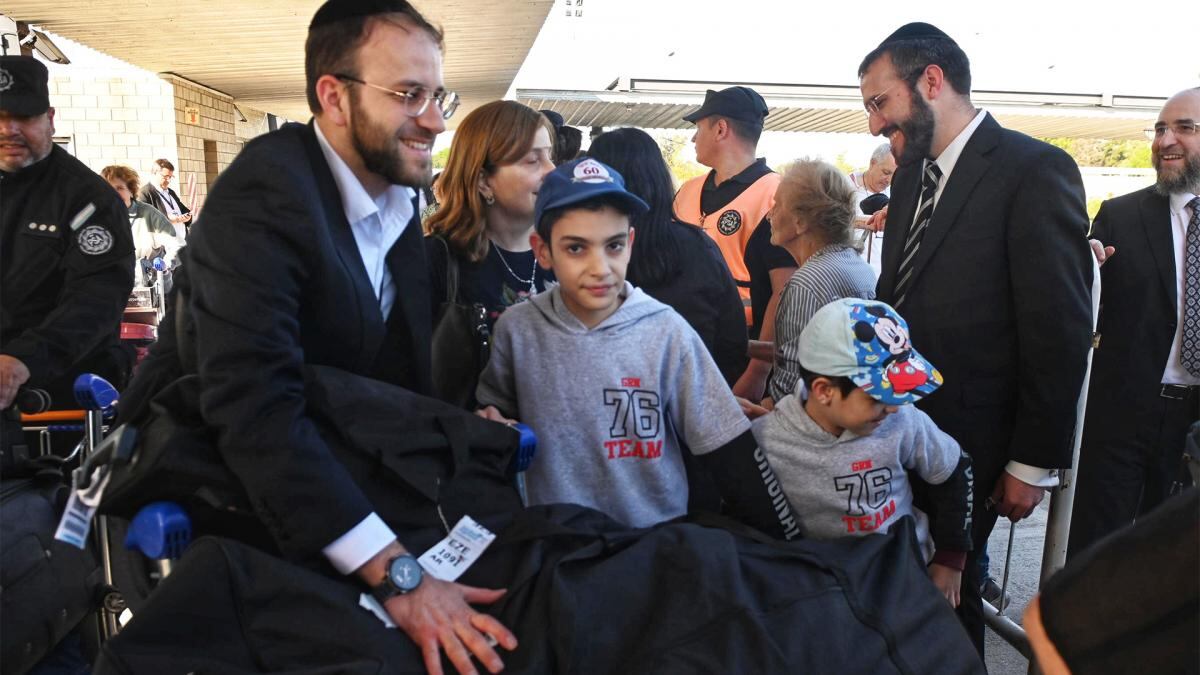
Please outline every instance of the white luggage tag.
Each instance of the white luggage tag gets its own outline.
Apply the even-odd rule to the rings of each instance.
[[[92,521],[104,490],[111,477],[111,468],[107,466],[97,467],[92,473],[90,483],[87,489],[78,489],[81,468],[76,469],[71,493],[62,517],[54,536],[57,540],[81,549],[85,548]]]
[[[448,536],[436,544],[419,557],[418,561],[426,573],[441,580],[452,582],[458,579],[469,567],[473,565],[497,536],[465,514],[456,524]]]

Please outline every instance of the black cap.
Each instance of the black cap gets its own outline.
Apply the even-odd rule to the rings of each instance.
[[[742,86],[735,86],[719,91],[707,90],[704,102],[699,109],[683,117],[683,120],[694,123],[699,120],[712,115],[719,115],[756,125],[761,127],[769,111],[764,99],[755,90]]]
[[[552,125],[556,130],[564,126],[565,120],[561,114],[552,110],[547,109],[538,111],[549,120]]]
[[[954,43],[952,38],[936,27],[930,24],[922,22],[913,22],[904,25],[895,31],[881,42],[879,47],[908,40],[946,40]]]
[[[315,13],[309,25],[309,30],[347,19],[389,13],[410,11],[410,3],[403,0],[327,0]]]
[[[0,109],[17,116],[34,116],[43,114],[50,108],[48,89],[48,71],[45,65],[30,56],[0,56]]]

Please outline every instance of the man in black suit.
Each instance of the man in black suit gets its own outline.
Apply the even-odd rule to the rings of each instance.
[[[1092,373],[1068,551],[1071,558],[1108,534],[1132,522],[1164,501],[1176,481],[1187,481],[1181,460],[1188,427],[1200,417],[1200,264],[1200,138],[1195,126],[1200,122],[1200,87],[1182,91],[1168,100],[1154,125],[1151,152],[1157,175],[1156,185],[1104,202],[1093,223],[1092,236],[1117,251],[1102,267],[1101,323]]]
[[[1093,262],[1086,239],[1087,217],[1079,169],[1064,151],[1004,128],[970,101],[970,72],[967,57],[952,39],[930,24],[914,23],[899,28],[864,59],[858,72],[871,132],[888,138],[898,162],[886,224],[878,299],[892,303],[909,322],[913,339],[941,370],[946,380],[941,392],[922,401],[920,406],[973,457],[975,482],[973,536],[976,551],[967,562],[960,615],[982,654],[983,628],[976,554],[984,548],[998,514],[1016,521],[1028,516],[1057,479],[1056,469],[1070,466],[1073,433],[1092,331],[1090,292]]]
[[[216,183],[184,255],[191,291],[188,308],[195,325],[196,366],[202,384],[201,407],[205,422],[214,429],[224,461],[240,479],[258,515],[289,560],[323,555],[342,574],[356,573],[374,591],[393,620],[420,647],[430,672],[441,672],[441,648],[461,672],[473,672],[471,654],[494,673],[503,666],[489,639],[510,650],[517,644],[513,635],[495,619],[475,611],[467,603],[493,603],[504,591],[472,588],[421,575],[420,569],[326,445],[306,411],[302,365],[321,363],[430,394],[430,295],[414,189],[431,183],[431,145],[455,106],[456,97],[442,86],[442,35],[404,0],[329,0],[313,17],[306,45],[307,99],[315,118],[308,126],[292,124],[250,142]]]
[[[169,186],[174,176],[175,167],[169,160],[160,158],[155,161],[155,165],[152,171],[152,179],[144,184],[138,195],[138,200],[149,204],[165,215],[172,224],[178,226],[182,225],[186,228],[191,222],[192,217],[190,208],[183,204],[177,193]]]

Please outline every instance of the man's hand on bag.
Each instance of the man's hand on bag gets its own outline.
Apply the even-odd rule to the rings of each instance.
[[[510,651],[516,648],[517,641],[514,635],[495,618],[475,611],[469,604],[490,604],[500,599],[507,591],[471,587],[440,580],[426,574],[417,588],[410,593],[389,598],[383,606],[393,622],[421,649],[427,671],[433,675],[443,675],[441,656],[442,649],[461,675],[473,675],[477,673],[471,662],[472,654],[492,673],[499,673],[505,666],[493,647],[497,644]],[[407,551],[398,541],[393,541],[360,567],[355,573],[369,586],[375,587],[383,580],[387,563]]]
[[[411,593],[391,598],[384,604],[388,615],[421,649],[427,671],[432,675],[442,675],[441,654],[442,649],[461,675],[477,675],[471,660],[473,654],[490,673],[499,673],[505,667],[493,645],[497,644],[510,652],[519,644],[516,637],[496,618],[473,610],[469,604],[490,604],[500,599],[507,592],[502,589],[484,589],[443,581],[426,575],[417,589]]]
[[[23,362],[14,357],[0,354],[0,411],[9,408],[15,399],[19,387],[29,380],[31,376],[30,372]]]

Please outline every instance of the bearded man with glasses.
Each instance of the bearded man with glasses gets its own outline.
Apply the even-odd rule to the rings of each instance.
[[[461,673],[475,672],[472,657],[493,673],[504,667],[494,648],[515,649],[517,640],[500,622],[469,607],[497,601],[504,591],[468,587],[421,574],[417,564],[319,432],[306,400],[304,366],[327,366],[431,395],[431,298],[415,190],[431,184],[432,144],[457,106],[457,97],[443,87],[443,34],[404,0],[329,0],[311,20],[305,49],[306,95],[314,119],[306,125],[290,124],[251,141],[215,183],[185,251],[179,303],[194,326],[194,369],[200,383],[198,414],[284,559],[358,575],[361,590],[373,592],[392,622],[412,639],[430,672],[441,672],[443,651]],[[151,381],[151,370],[138,375]]]
[[[1076,163],[1062,150],[1000,126],[993,117],[970,101],[971,77],[967,56],[951,37],[930,24],[912,23],[899,28],[863,59],[858,73],[871,133],[888,138],[899,166],[894,178],[886,223],[877,299],[893,305],[909,322],[912,339],[946,377],[942,390],[917,405],[972,456],[975,481],[973,535],[975,549],[965,568],[959,615],[982,655],[983,621],[977,558],[999,516],[1015,521],[1028,517],[1057,478],[1056,470],[1071,466],[1073,437],[1092,330],[1091,290],[1094,265],[1086,239],[1087,219],[1082,181]]]
[[[1154,126],[1147,130],[1157,179],[1155,185],[1103,202],[1092,226],[1092,236],[1115,250],[1101,268],[1102,290],[1098,344],[1094,360],[1067,557],[1079,555],[1097,541],[1154,509],[1170,494],[1191,483],[1182,460],[1187,430],[1200,416],[1200,137],[1195,129],[1200,117],[1200,87],[1179,91],[1165,103]]]

